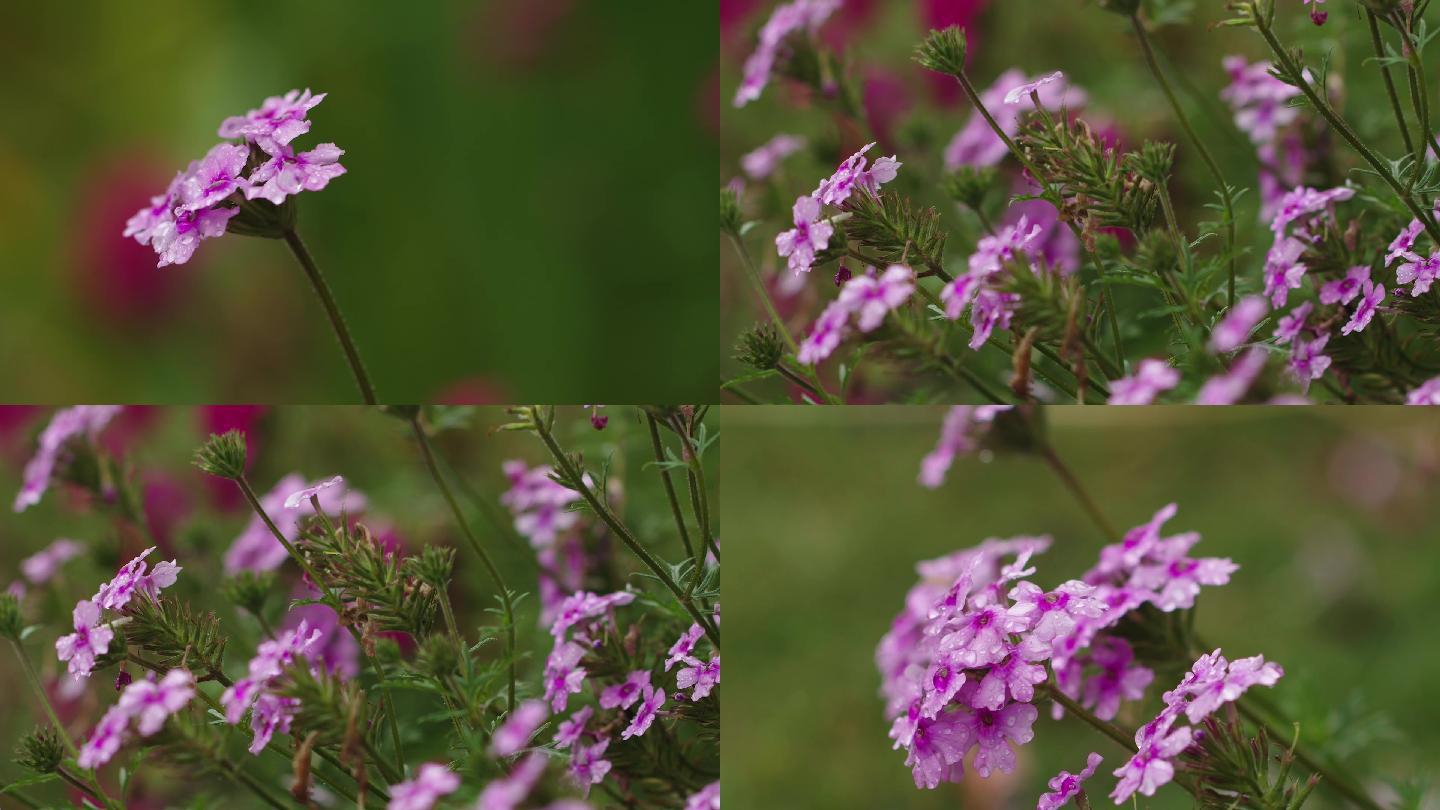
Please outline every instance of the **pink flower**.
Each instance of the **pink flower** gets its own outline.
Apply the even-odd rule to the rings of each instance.
[[[877,276],[871,273],[855,277],[844,286],[837,300],[856,316],[857,325],[861,332],[870,332],[880,326],[886,315],[909,299],[915,288],[913,271],[905,265],[891,264],[882,276]]]
[[[981,114],[976,110],[970,116],[965,125],[951,140],[944,150],[944,167],[952,170],[962,166],[986,167],[998,164],[1009,152],[1003,140],[998,137]],[[1016,88],[1026,85],[1027,80],[1024,71],[1013,68],[1001,74],[991,86],[981,93],[981,100],[1002,131],[1013,138],[1019,131],[1023,109],[1012,104],[1002,104],[1003,100]],[[1039,86],[1039,95],[1042,107],[1053,112],[1065,106],[1076,107],[1085,104],[1086,96],[1082,91],[1069,87],[1064,81],[1059,80]]]
[[[312,630],[303,619],[295,629],[282,632],[279,637],[260,643],[255,656],[249,661],[247,677],[238,680],[221,694],[220,702],[225,711],[225,721],[232,725],[239,724],[247,711],[251,711],[252,743],[248,750],[256,756],[265,748],[275,733],[287,734],[299,704],[298,700],[278,695],[272,691],[285,669],[293,665],[298,658],[309,658],[322,635],[320,630]]]
[[[58,539],[45,549],[21,561],[20,570],[23,575],[31,584],[40,585],[50,580],[66,562],[84,553],[84,547],[75,541],[67,539]]]
[[[337,161],[345,152],[333,143],[324,143],[307,152],[297,153],[289,145],[280,145],[268,160],[257,167],[252,173],[245,188],[246,199],[265,199],[276,205],[282,204],[288,196],[305,191],[318,191],[325,188],[329,181],[346,173],[346,169]]]
[[[586,726],[595,711],[588,705],[575,712],[569,719],[558,724],[553,740],[555,747],[563,750],[578,742],[586,731]]]
[[[641,699],[642,694],[651,684],[651,673],[647,670],[638,670],[630,673],[624,682],[607,687],[602,691],[599,701],[601,708],[612,709],[618,708],[627,709],[637,701]]]
[[[1313,304],[1307,301],[1294,308],[1291,312],[1279,319],[1276,330],[1273,334],[1278,344],[1283,345],[1288,343],[1297,338],[1305,327],[1307,318],[1313,309]]]
[[[1013,406],[992,405],[988,406],[953,406],[947,413],[937,445],[922,461],[919,482],[923,486],[932,489],[938,488],[943,482],[946,474],[957,456],[971,453],[978,449],[980,440],[998,414],[1010,410]]]
[[[1041,795],[1036,810],[1059,810],[1081,791],[1081,784],[1092,775],[1103,760],[1100,754],[1092,752],[1087,756],[1087,766],[1077,775],[1062,771],[1048,782],[1049,792]]]
[[[757,48],[746,60],[743,67],[743,78],[733,100],[733,105],[738,108],[758,99],[769,80],[775,63],[780,56],[783,43],[791,34],[801,30],[808,30],[812,35],[839,5],[838,0],[793,0],[775,8],[771,16],[760,30]]]
[[[1361,299],[1348,322],[1341,329],[1341,334],[1346,335],[1363,331],[1372,319],[1387,294],[1384,286],[1375,284],[1366,278],[1363,283],[1363,294]]]
[[[1301,186],[1284,195],[1280,201],[1279,208],[1272,221],[1271,228],[1277,239],[1281,238],[1291,223],[1305,216],[1324,212],[1335,202],[1347,200],[1354,196],[1354,189],[1342,186],[1322,191],[1307,187]]]
[[[491,742],[490,750],[491,756],[502,757],[509,756],[521,750],[541,724],[549,717],[549,711],[544,701],[538,700],[528,700],[521,703],[495,732]]]
[[[235,116],[224,119],[218,131],[219,136],[225,138],[242,138],[255,143],[273,154],[276,147],[284,145],[310,130],[309,111],[323,101],[327,94],[312,95],[311,90],[293,90],[281,97],[268,97],[260,108],[252,110],[242,116]]]
[[[621,737],[625,739],[641,736],[649,729],[657,715],[659,710],[667,700],[667,694],[662,690],[653,688],[647,685],[644,692],[644,697],[630,723],[622,732]]]
[[[514,810],[525,800],[544,771],[547,758],[545,754],[537,751],[524,757],[509,775],[491,780],[482,791],[474,810]]]
[[[1191,744],[1193,731],[1188,727],[1183,727],[1171,733],[1170,729],[1175,719],[1175,714],[1166,713],[1137,732],[1136,742],[1140,751],[1113,773],[1120,779],[1110,797],[1118,804],[1122,804],[1137,791],[1146,796],[1153,796],[1156,790],[1173,778],[1174,768],[1170,761]]]
[[[329,479],[320,482],[314,485],[302,488],[290,494],[284,501],[284,509],[296,509],[309,502],[310,498],[317,498],[321,492],[344,483],[344,477],[337,475]]]
[[[720,782],[716,781],[709,784],[696,793],[686,799],[684,810],[720,810],[721,790]]]
[[[675,663],[689,660],[696,644],[704,634],[703,628],[696,624],[692,624],[690,628],[676,641],[668,651],[664,667],[664,671],[668,672]]]
[[[1406,405],[1440,405],[1440,376],[1428,380],[1407,394]]]
[[[197,212],[210,209],[239,190],[248,188],[250,182],[242,176],[249,153],[248,147],[226,143],[216,144],[198,163],[191,166],[180,186],[179,210]]]
[[[82,768],[93,770],[109,762],[119,750],[128,735],[129,714],[119,706],[112,706],[105,714],[81,747],[77,759],[77,764]]]
[[[1005,105],[1014,105],[1020,103],[1032,94],[1037,94],[1040,89],[1052,83],[1063,79],[1063,73],[1059,70],[1032,81],[1021,84],[1007,92],[1004,98]]]
[[[141,735],[147,737],[160,730],[166,719],[188,704],[194,696],[196,686],[194,677],[186,668],[171,669],[161,680],[156,681],[153,676],[131,683],[121,695],[117,705],[137,721],[137,728]]]
[[[845,304],[837,300],[828,305],[812,327],[811,331],[802,341],[797,354],[797,361],[804,365],[814,365],[829,357],[835,350],[843,339],[849,322],[849,309]]]
[[[1370,279],[1371,268],[1367,265],[1359,265],[1350,268],[1344,278],[1327,282],[1322,285],[1319,294],[1319,299],[1322,304],[1348,303],[1360,294],[1362,284]]]
[[[1269,307],[1263,296],[1247,296],[1239,301],[1215,328],[1211,335],[1210,348],[1217,353],[1226,353],[1238,348],[1248,337],[1250,333],[1269,311]]]
[[[1027,743],[1033,738],[1032,725],[1038,714],[1034,706],[1027,703],[1014,703],[998,711],[975,709],[968,717],[969,728],[978,748],[973,764],[977,774],[982,778],[988,778],[992,771],[997,770],[1006,773],[1013,771],[1015,764],[1015,754],[1008,742],[1020,745]]]
[[[303,622],[314,633],[320,634],[307,653],[307,658],[323,667],[325,671],[347,678],[354,678],[359,672],[360,648],[354,637],[346,628],[341,626],[337,615],[331,606],[317,602],[299,603],[303,600],[318,600],[321,594],[316,588],[301,582],[292,592],[292,606],[285,616],[279,628],[284,631],[297,629]]]
[[[716,685],[720,682],[720,655],[717,651],[708,662],[702,662],[693,658],[688,661],[689,665],[677,671],[676,682],[677,689],[685,689],[694,687],[691,697],[692,702],[701,700],[708,696]]]
[[[829,221],[820,219],[820,204],[814,197],[802,196],[797,199],[793,207],[794,228],[777,235],[775,242],[779,256],[788,258],[788,266],[794,273],[809,272],[814,263],[816,254],[826,248],[834,229]]]
[[[902,164],[894,156],[877,158],[868,168],[864,154],[877,144],[871,142],[843,161],[831,177],[822,180],[813,193],[813,197],[821,204],[839,206],[857,189],[873,195],[877,194],[881,185],[895,179]]]
[[[1008,329],[1020,301],[1019,295],[985,288],[978,291],[971,306],[971,322],[973,333],[968,345],[973,350],[977,350],[985,344],[996,329]]]
[[[1135,375],[1116,380],[1111,383],[1111,394],[1107,404],[1114,405],[1150,405],[1159,394],[1175,387],[1180,382],[1180,374],[1178,370],[1171,367],[1163,360],[1148,358],[1141,361]]]
[[[66,460],[65,449],[74,440],[82,438],[93,443],[105,427],[120,410],[121,406],[80,405],[57,411],[39,437],[36,454],[27,463],[23,476],[23,484],[14,501],[14,511],[18,513],[39,502],[49,486],[57,466]]]
[[[242,570],[267,571],[280,567],[288,557],[288,553],[275,537],[259,515],[253,515],[244,530],[225,553],[224,569],[228,575]],[[281,534],[290,539],[298,532],[304,513],[298,510],[284,508],[285,500],[292,494],[306,486],[306,479],[296,473],[291,473],[277,482],[273,488],[259,499],[263,509],[270,517]],[[364,496],[353,490],[332,488],[318,490],[321,508],[324,513],[333,517],[343,513],[352,515],[364,510],[366,503]]]
[[[610,742],[607,737],[589,746],[579,745],[574,746],[569,770],[572,779],[588,793],[590,786],[602,782],[613,766],[603,756]]]
[[[584,648],[572,641],[557,646],[548,657],[544,672],[545,700],[549,701],[553,712],[563,711],[568,702],[569,695],[579,693],[587,673],[585,668],[577,666],[584,654]]]
[[[741,157],[740,162],[743,171],[753,180],[762,180],[769,177],[784,158],[804,148],[808,142],[803,137],[785,134],[775,136],[765,144]]]
[[[157,563],[153,569],[147,571],[146,558],[157,549],[152,546],[124,565],[112,580],[100,586],[93,599],[100,607],[111,610],[120,610],[137,594],[153,599],[157,597],[160,590],[174,584],[182,568],[174,560]]]
[[[1259,656],[1228,662],[1218,648],[1197,660],[1175,689],[1164,693],[1163,698],[1166,705],[1178,711],[1182,711],[1191,723],[1198,723],[1223,705],[1235,701],[1253,685],[1273,686],[1284,673],[1280,666]]]
[[[413,779],[395,784],[390,787],[391,798],[387,805],[387,810],[430,810],[441,797],[452,793],[459,788],[461,781],[459,776],[450,770],[447,766],[436,763],[425,763],[420,766],[416,775]]]
[[[177,209],[172,217],[168,218],[156,225],[151,236],[151,243],[159,258],[157,267],[187,263],[203,239],[221,237],[226,231],[229,220],[240,213],[238,208],[217,208],[194,211]]]
[[[1270,297],[1272,304],[1277,308],[1286,304],[1289,289],[1299,289],[1307,269],[1306,265],[1298,260],[1305,250],[1305,244],[1292,237],[1287,237],[1276,242],[1268,252],[1264,269],[1265,287],[1265,295]]]
[[[110,626],[101,622],[100,608],[92,601],[82,600],[77,603],[72,612],[73,625],[75,632],[58,638],[55,643],[58,660],[68,662],[68,670],[72,675],[83,678],[88,676],[93,669],[96,657],[105,654],[114,635]]]
[[[608,617],[615,607],[626,605],[634,601],[636,595],[625,590],[601,596],[587,591],[577,591],[562,602],[558,615],[551,627],[551,633],[558,642],[564,638],[569,629],[583,622]]]
[[[580,494],[557,483],[551,478],[552,468],[544,465],[529,468],[522,460],[510,460],[501,465],[512,487],[499,499],[513,514],[516,531],[528,539],[534,547],[542,549],[553,546],[558,536],[577,525],[579,516],[568,508],[581,498]]]
[[[1299,338],[1295,340],[1290,363],[1290,370],[1307,390],[1310,382],[1323,376],[1331,363],[1331,359],[1322,352],[1328,342],[1329,335],[1322,335],[1314,340],[1308,342]]]
[[[1418,220],[1412,220],[1408,226],[1400,232],[1390,244],[1385,259],[1385,266],[1389,267],[1397,258],[1410,258],[1416,240],[1425,226]]]
[[[1264,366],[1266,359],[1266,350],[1260,347],[1253,347],[1240,356],[1227,372],[1212,377],[1203,384],[1196,400],[1196,405],[1234,405],[1243,398]]]
[[[1249,65],[1242,56],[1228,56],[1222,61],[1232,83],[1220,93],[1220,97],[1228,103],[1234,111],[1236,126],[1257,144],[1266,144],[1275,140],[1278,130],[1288,125],[1296,119],[1298,111],[1287,103],[1302,92],[1298,89],[1280,81],[1270,74],[1271,63],[1261,61]]]
[[[1403,256],[1407,260],[1397,268],[1396,275],[1397,284],[1408,284],[1413,282],[1412,297],[1417,297],[1428,291],[1432,284],[1440,274],[1440,250],[1427,257],[1423,257],[1409,252]]]
[[[974,732],[964,713],[958,711],[941,714],[935,718],[919,720],[909,745],[905,764],[911,769],[916,788],[934,789],[943,781],[958,782],[963,770],[963,759],[975,742]]]

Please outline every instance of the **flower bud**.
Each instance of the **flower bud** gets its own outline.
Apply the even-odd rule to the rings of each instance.
[[[741,228],[741,216],[738,197],[734,189],[729,187],[721,187],[719,192],[720,202],[720,227],[722,232],[734,236],[738,236]]]
[[[66,754],[64,743],[56,729],[50,726],[36,728],[23,738],[15,753],[15,761],[23,767],[41,774],[50,774],[58,770]]]
[[[962,75],[966,65],[967,45],[964,30],[957,26],[951,26],[943,30],[932,30],[925,40],[916,48],[915,59],[922,67],[940,73],[956,76]]]
[[[775,328],[770,325],[757,325],[742,335],[735,348],[735,359],[751,368],[763,371],[773,369],[777,366],[784,354],[785,348]]]
[[[224,580],[221,585],[222,594],[233,604],[254,616],[261,616],[264,604],[275,582],[275,575],[271,572],[258,573],[251,571],[242,571]]]
[[[19,602],[15,595],[8,593],[0,593],[0,635],[13,641],[19,641],[23,628],[23,618],[20,611]]]
[[[238,430],[232,430],[222,435],[211,434],[210,438],[195,454],[194,463],[201,471],[214,476],[235,480],[242,478],[246,469],[247,451],[245,435]]]

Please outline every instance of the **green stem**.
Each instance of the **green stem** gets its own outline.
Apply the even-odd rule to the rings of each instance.
[[[1231,191],[1217,163],[1202,140],[1196,133],[1158,64],[1147,32],[1138,14],[1131,14],[1132,24],[1145,56],[1147,64],[1191,143],[1199,153],[1213,179],[1218,186],[1226,216],[1226,249],[1228,260],[1228,306],[1234,307],[1235,301],[1236,265],[1236,222]]]
[[[58,716],[30,660],[17,639],[11,638],[10,643],[31,687],[42,706],[50,722],[64,743],[67,751],[72,759],[78,759],[78,750]],[[95,795],[97,801],[101,801],[108,808],[115,805],[104,791],[95,776],[93,770],[85,770],[84,773],[90,789]]]
[[[1118,541],[1121,536],[1092,499],[1077,478],[1051,446],[1046,445],[1040,453],[1048,465],[1071,493],[1108,540],[1112,542]]]
[[[41,806],[38,802],[19,790],[13,789],[6,790],[10,785],[0,780],[0,794],[12,798],[27,807],[32,808],[40,808]]]
[[[274,798],[264,786],[259,783],[252,777],[233,763],[221,758],[218,763],[223,773],[238,785],[248,788],[269,806],[283,810],[287,805]],[[297,801],[296,803],[305,806]]]
[[[638,541],[627,526],[616,517],[607,504],[585,483],[584,475],[553,438],[547,415],[540,406],[531,406],[531,410],[535,431],[554,459],[570,488],[578,491],[592,510],[665,586],[705,632],[716,647],[720,646],[719,630],[710,618],[701,612],[691,596],[677,584],[665,566]]]
[[[1419,156],[1416,152],[1400,102],[1389,66],[1381,64],[1380,70],[1386,89],[1389,100],[1408,153],[1418,160]],[[1374,51],[1377,58],[1386,58],[1377,19],[1374,13],[1367,8],[1366,13]],[[1414,176],[1420,175],[1417,170]]]
[[[287,229],[284,233],[284,239],[304,270],[311,285],[321,302],[335,334],[341,345],[366,404],[374,405],[378,403],[375,391],[370,381],[334,296],[310,253],[294,229]]]
[[[420,447],[428,470],[470,545],[480,559],[488,574],[499,591],[506,622],[507,660],[508,667],[507,696],[507,712],[513,712],[515,705],[515,687],[516,645],[514,607],[511,593],[494,561],[476,536],[460,508],[448,483],[438,468],[434,451],[417,415],[411,415],[410,420],[412,430]]]
[[[1051,683],[1039,685],[1037,692],[1064,707],[1068,712],[1077,717],[1133,754],[1138,750],[1132,736],[1113,724],[1099,718],[1072,699]]]
[[[657,419],[647,410],[646,417],[654,454],[674,520],[688,555],[692,560],[695,571],[690,588],[691,593],[700,578],[703,567],[703,554],[697,554],[690,539],[688,530],[668,468],[663,466],[667,461],[662,444]]]

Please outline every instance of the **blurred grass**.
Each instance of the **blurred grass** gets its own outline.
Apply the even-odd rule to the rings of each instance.
[[[1051,533],[1056,545],[1036,560],[1040,584],[1078,576],[1092,564],[1104,539],[1042,462],[1021,458],[959,459],[942,490],[928,491],[915,484],[920,459],[934,445],[944,410],[918,407],[807,409],[779,406],[725,409],[725,512],[732,537],[730,583],[744,583],[743,597],[726,599],[731,638],[724,773],[727,802],[743,807],[907,808],[1029,807],[1059,769],[1078,771],[1090,750],[1106,755],[1105,772],[1120,766],[1121,750],[1077,721],[1052,722],[1044,709],[1015,774],[926,792],[914,789],[902,752],[891,751],[872,653],[916,578],[913,564],[997,536]],[[1440,596],[1440,507],[1431,495],[1440,475],[1440,425],[1430,414],[1392,409],[1050,409],[1054,443],[1114,524],[1133,527],[1172,499],[1180,504],[1169,531],[1201,531],[1198,553],[1231,557],[1242,566],[1229,586],[1204,591],[1197,605],[1199,633],[1237,657],[1261,653],[1283,664],[1287,674],[1272,695],[1317,738],[1354,749],[1353,772],[1383,778],[1433,777],[1440,766],[1440,710],[1432,696],[1440,655],[1434,643],[1435,599]],[[1169,787],[1140,806],[1187,807],[1189,795]],[[1365,709],[1362,722],[1336,726],[1353,701]],[[1092,795],[1107,793],[1115,780],[1104,772],[1093,781]],[[1149,718],[1150,703],[1120,718],[1132,726]],[[1161,672],[1151,697],[1179,680]],[[1368,739],[1387,724],[1394,726],[1395,739]],[[1322,795],[1312,806],[1337,806]]]
[[[300,230],[332,284],[384,401],[424,401],[460,386],[491,401],[679,401],[713,391],[715,318],[710,170],[716,145],[697,101],[714,64],[713,11],[700,4],[613,5],[564,0],[404,3],[259,0],[201,4],[159,0],[140,6],[85,2],[5,4],[0,14],[0,264],[0,364],[10,372],[0,386],[4,401],[217,402],[355,402],[359,397],[314,297],[282,243],[237,237],[205,242],[190,265],[153,271],[153,255],[118,238],[125,219],[213,143],[219,122],[295,86],[329,92],[299,145],[336,141],[349,173],[322,192],[300,196]],[[173,297],[115,317],[115,304],[163,271],[182,286]],[[108,292],[126,265],[141,281]]]
[[[913,48],[926,34],[924,7],[985,8],[968,29],[969,75],[981,91],[1012,66],[1035,77],[1058,69],[1090,98],[1080,115],[1098,131],[1116,135],[1128,150],[1148,138],[1177,144],[1172,191],[1180,223],[1195,234],[1197,223],[1218,221],[1213,182],[1150,73],[1128,21],[1088,0],[993,0],[989,2],[878,0],[846,3],[825,30],[840,40],[857,86],[872,81],[877,89],[869,128],[808,100],[782,81],[772,83],[759,100],[738,110],[729,106],[744,58],[754,48],[754,30],[777,3],[751,3],[751,13],[722,40],[720,185],[741,174],[739,158],[780,132],[807,136],[811,148],[786,160],[775,184],[749,183],[746,217],[763,223],[748,238],[750,253],[763,269],[788,275],[772,244],[774,234],[788,227],[794,198],[809,191],[853,150],[873,139],[881,143],[870,155],[895,153],[904,166],[890,188],[939,211],[950,238],[946,244],[947,265],[961,267],[981,234],[977,220],[941,193],[942,150],[971,114],[969,103],[941,95],[955,88],[912,61]],[[1224,2],[1190,3],[1190,22],[1161,28],[1151,34],[1161,62],[1195,128],[1232,186],[1247,190],[1237,207],[1241,292],[1260,289],[1263,257],[1271,242],[1267,226],[1259,223],[1255,147],[1233,125],[1229,109],[1217,95],[1229,83],[1221,59],[1235,53],[1254,61],[1271,56],[1262,39],[1250,30],[1210,27],[1227,16]],[[1331,4],[1328,24],[1316,28],[1299,1],[1279,3],[1276,30],[1287,45],[1302,48],[1312,70],[1327,68],[1340,107],[1363,139],[1391,159],[1404,151],[1372,54],[1368,28],[1355,3]],[[722,367],[728,379],[744,371],[730,356],[737,337],[764,316],[729,245],[721,244]],[[794,298],[780,304],[794,332],[804,332],[833,294],[833,264],[806,277]],[[1315,161],[1312,186],[1337,186],[1359,161],[1338,138],[1330,138]],[[1132,351],[1167,352],[1157,330],[1126,323],[1126,344]],[[1154,306],[1147,293],[1122,286],[1116,290],[1125,311],[1141,313]],[[997,374],[1009,369],[1009,358],[993,350],[970,361]],[[992,214],[1004,209],[1009,186],[991,194]],[[894,385],[871,363],[873,387]],[[918,391],[913,399],[935,402],[932,392]],[[1162,0],[1167,9],[1188,5],[1182,0]],[[1005,162],[1006,175],[1015,174],[1013,159]],[[864,402],[864,380],[855,399]]]

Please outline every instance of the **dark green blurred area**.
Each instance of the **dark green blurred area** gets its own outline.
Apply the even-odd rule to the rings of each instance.
[[[339,474],[369,502],[360,520],[380,538],[393,534],[412,555],[430,544],[457,547],[450,594],[459,624],[474,640],[475,628],[499,625],[496,589],[468,545],[423,462],[407,423],[365,407],[332,406],[271,408],[248,429],[251,480],[262,495],[292,471],[312,481]],[[235,503],[232,483],[204,476],[190,462],[207,433],[206,408],[127,408],[101,435],[108,452],[121,455],[147,490],[147,513],[163,548],[150,559],[177,559],[184,570],[166,596],[174,595],[201,611],[215,611],[229,640],[224,662],[231,677],[240,677],[262,636],[258,623],[220,595],[224,552],[252,518],[243,501]],[[88,546],[87,555],[66,564],[52,583],[31,587],[22,607],[28,624],[39,625],[26,646],[37,669],[48,679],[65,667],[54,654],[54,639],[68,630],[70,609],[146,545],[134,528],[65,486],[52,486],[39,504],[17,515],[9,508],[24,465],[51,410],[38,408],[25,415],[7,408],[0,423],[0,592],[20,577],[18,563],[63,536]],[[541,671],[554,640],[539,622],[536,551],[509,527],[510,516],[496,501],[510,486],[500,467],[509,458],[537,466],[551,461],[541,441],[530,433],[497,430],[511,420],[502,408],[427,409],[427,421],[435,430],[434,445],[468,520],[512,590],[524,594],[517,606],[518,689],[522,699],[542,693]],[[558,408],[555,438],[568,451],[582,454],[588,470],[607,488],[617,513],[656,556],[670,564],[686,558],[653,459],[651,440],[638,408],[609,407],[607,428],[597,432],[581,408]],[[462,753],[449,749],[450,723],[428,698],[404,689],[397,696],[408,762],[457,760],[470,797],[481,785]],[[643,632],[658,632],[679,608],[661,596],[663,589],[620,544],[588,529],[595,552],[587,587],[608,591],[630,585],[665,605],[647,609]],[[9,754],[21,736],[42,718],[8,644],[0,652],[0,723],[0,783],[14,783],[27,776]],[[226,797],[231,786],[219,779],[182,780],[172,766],[158,762],[143,771],[132,801],[141,795],[175,801],[203,793],[211,802],[184,806],[244,807],[250,794]],[[92,676],[82,698],[59,709],[73,735],[81,739],[115,699],[113,666]],[[228,737],[231,757],[266,784],[282,790],[290,767],[281,757],[252,758],[239,743],[250,739],[248,725]],[[272,626],[280,626],[299,571],[287,562],[266,606]],[[717,503],[719,447],[708,450],[710,504]],[[131,745],[106,769],[106,784],[139,746]],[[499,654],[501,644],[493,638],[477,656],[483,665]],[[52,786],[26,790],[37,799],[62,795]],[[486,518],[481,501],[498,510],[501,529]],[[704,422],[712,435],[718,430],[719,414],[711,413]],[[559,761],[545,780],[561,786]],[[676,439],[666,432],[665,444],[678,450]],[[609,806],[597,790],[595,806]]]
[[[915,790],[902,752],[892,751],[872,653],[916,579],[914,564],[995,537],[1051,533],[1055,546],[1032,561],[1042,586],[1078,576],[1093,564],[1105,540],[1043,462],[1027,458],[959,459],[938,492],[916,484],[920,460],[934,446],[945,410],[929,408],[749,408],[725,410],[725,512],[732,537],[730,583],[744,582],[744,597],[726,600],[731,638],[724,773],[726,798],[732,807],[935,808],[1033,807],[1047,780],[1062,769],[1077,773],[1092,750],[1107,757],[1090,790],[1095,807],[1106,806],[1123,751],[1078,720],[1053,721],[1044,707],[1015,773],[925,791]],[[1205,589],[1197,602],[1197,630],[1234,657],[1262,654],[1284,665],[1287,674],[1269,695],[1302,724],[1306,740],[1338,755],[1370,785],[1435,776],[1440,766],[1440,707],[1432,697],[1440,653],[1433,641],[1440,582],[1439,509],[1432,494],[1440,476],[1440,423],[1430,414],[1394,409],[1078,409],[1050,409],[1054,444],[1114,524],[1136,526],[1170,500],[1180,505],[1166,532],[1201,531],[1197,555],[1230,557],[1242,567],[1227,586]],[[1132,727],[1148,719],[1179,674],[1157,673],[1147,704],[1122,711],[1119,721]],[[1170,785],[1140,807],[1191,807],[1190,795]],[[1323,789],[1306,807],[1340,807]]]
[[[593,3],[584,0],[283,3],[88,2],[6,4],[0,15],[0,306],[0,400],[39,402],[356,402],[359,394],[312,292],[282,242],[232,236],[205,242],[189,264],[155,271],[151,251],[120,238],[125,219],[216,141],[218,124],[294,87],[329,92],[300,148],[331,140],[344,149],[347,173],[322,192],[299,195],[300,231],[332,285],[383,401],[645,402],[711,398],[716,378],[712,168],[716,143],[700,99],[715,60],[714,9],[704,4]]]
[[[761,222],[746,238],[750,254],[766,273],[790,274],[774,249],[774,234],[790,227],[791,205],[858,147],[877,137],[880,143],[868,156],[897,154],[903,166],[889,188],[938,211],[947,231],[946,266],[961,269],[983,232],[975,217],[947,198],[941,188],[944,148],[969,119],[971,108],[945,80],[918,67],[911,55],[926,33],[926,6],[984,7],[968,30],[970,78],[982,92],[1012,66],[1034,77],[1059,70],[1089,97],[1079,115],[1099,132],[1117,135],[1124,149],[1135,149],[1146,139],[1177,144],[1171,191],[1180,224],[1194,235],[1198,224],[1219,221],[1213,182],[1148,69],[1128,19],[1101,9],[1095,0],[872,0],[850,0],[836,14],[821,37],[841,38],[852,82],[870,92],[866,107],[875,126],[870,129],[808,98],[785,81],[773,81],[759,100],[737,110],[729,106],[745,56],[755,47],[754,31],[777,3],[761,3],[722,47],[722,140],[718,183],[743,175],[739,158],[781,132],[805,136],[812,147],[785,160],[777,183],[748,182],[744,218]],[[1218,94],[1230,82],[1221,60],[1235,53],[1253,62],[1271,58],[1263,39],[1252,30],[1212,26],[1229,15],[1221,1],[1144,0],[1149,19],[1189,20],[1157,27],[1151,32],[1159,60],[1192,124],[1231,185],[1246,190],[1237,207],[1237,243],[1247,251],[1239,263],[1238,295],[1261,290],[1264,256],[1272,242],[1267,223],[1259,223],[1256,148],[1232,124],[1232,113]],[[1403,146],[1375,64],[1368,28],[1356,2],[1329,2],[1327,25],[1314,27],[1301,0],[1278,0],[1276,30],[1286,45],[1301,49],[1315,74],[1325,73],[1337,104],[1364,141],[1392,160],[1403,155]],[[728,380],[747,370],[730,357],[738,336],[765,317],[729,244],[721,242],[722,368]],[[794,297],[779,305],[794,334],[806,334],[826,302],[834,299],[834,263],[813,270]],[[1157,304],[1148,292],[1120,285],[1115,291],[1123,312],[1147,315],[1147,323],[1122,323],[1127,349],[1161,355],[1170,350],[1153,324]],[[1350,178],[1367,186],[1377,179],[1347,172],[1362,163],[1338,137],[1330,136],[1314,161],[1310,185],[1329,188]],[[973,359],[967,348],[957,356],[997,377],[1009,369],[1010,357],[991,348]],[[1008,180],[990,193],[991,218],[998,221],[1009,200]],[[907,401],[953,401],[953,392],[909,391]],[[871,389],[893,389],[896,381],[871,362]],[[783,388],[773,382],[747,386],[772,396]],[[1006,159],[1001,174],[1017,175],[1014,159]],[[867,402],[863,382],[851,401]],[[848,343],[829,365],[849,357]],[[1207,243],[1201,250],[1206,256],[1219,249]]]

